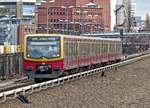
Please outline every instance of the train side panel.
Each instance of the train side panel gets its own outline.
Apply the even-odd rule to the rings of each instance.
[[[64,37],[64,66],[66,70],[69,69],[77,68],[91,65],[96,64],[104,63],[114,61],[121,58],[121,54],[120,49],[121,49],[120,45],[120,41],[102,40],[91,39],[79,38]]]

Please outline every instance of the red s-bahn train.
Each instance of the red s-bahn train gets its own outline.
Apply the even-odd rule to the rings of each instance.
[[[31,34],[26,36],[25,35],[24,48],[24,69],[29,77],[35,79],[33,80],[38,81],[39,79],[48,78],[56,78],[61,76],[65,74],[69,74],[77,72],[84,69],[91,68],[104,64],[108,63],[117,62],[121,60],[122,51],[122,47],[121,40],[119,39],[101,38],[91,37],[77,36],[73,36],[57,34]]]

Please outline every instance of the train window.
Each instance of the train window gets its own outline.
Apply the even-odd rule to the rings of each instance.
[[[103,53],[107,52],[106,51],[106,43],[104,41],[103,46]]]
[[[99,56],[101,53],[101,42],[99,42]]]
[[[78,41],[76,39],[75,46],[75,52],[74,56],[77,57],[78,55]]]
[[[101,54],[101,48],[102,44],[100,40],[99,47],[99,54]]]
[[[97,56],[99,51],[98,44],[98,40],[96,43],[96,54]]]
[[[92,40],[90,40],[89,47],[89,54],[91,57],[92,53]]]
[[[106,47],[106,43],[104,41],[103,46],[103,53],[105,53],[106,49],[105,51]]]
[[[119,46],[121,47],[119,47],[119,51],[122,52],[122,45],[121,42]]]
[[[96,45],[96,55],[98,55],[99,51],[99,45],[97,40]]]
[[[72,57],[73,55],[73,43],[69,42],[68,47],[68,57]]]
[[[108,48],[107,50],[108,42],[106,42],[105,45],[105,53],[107,53],[107,52]]]
[[[89,45],[87,44],[88,42],[88,40],[80,40],[79,45],[79,55],[82,56],[87,56],[89,53]]]
[[[28,37],[27,40],[27,57],[32,58],[40,59],[41,58],[53,58],[60,57],[61,52],[60,49],[60,37],[45,37],[47,36],[43,37],[41,36],[37,37],[35,36],[33,37]]]
[[[97,46],[96,44],[97,49],[96,47],[97,53],[98,56],[99,52],[99,44],[97,40]]]
[[[87,46],[86,44],[87,49],[86,47],[87,51],[87,54],[85,55],[90,56],[90,52],[91,54],[90,49],[90,45],[91,47],[90,42],[92,41],[88,40],[87,41]]]
[[[115,53],[119,51],[117,51],[118,49],[117,43],[118,44],[116,41],[114,46],[115,48]]]
[[[106,46],[105,52],[107,53],[108,51],[108,43],[107,41]]]
[[[112,45],[112,49],[113,47],[112,52],[113,53],[117,52],[116,51],[116,42],[113,42]]]
[[[108,47],[109,54],[110,52],[111,54],[111,52],[112,48],[111,50],[112,45],[110,41]]]
[[[108,51],[108,42],[106,42],[105,52],[107,53]]]
[[[77,44],[76,40],[67,40],[67,43],[65,43],[65,52],[67,57],[74,57],[78,55],[78,51],[77,53],[78,49],[77,51],[78,43]]]
[[[85,48],[84,50],[85,45],[82,41],[80,44],[80,56],[84,56],[85,54]]]
[[[115,46],[115,42],[112,42],[112,53],[115,53],[116,47]]]
[[[109,52],[112,53],[113,53],[114,47],[113,46],[113,42],[110,42],[109,47]]]
[[[92,41],[91,48],[91,54],[94,55],[95,51],[95,45],[94,41]]]
[[[72,42],[72,57],[75,57],[76,55],[76,43],[74,42]]]
[[[89,54],[89,44],[88,39],[85,44],[85,48],[86,52],[85,51],[85,56],[88,56]]]
[[[94,51],[95,49],[94,54],[95,55],[97,55],[97,42],[95,40],[94,47]]]
[[[93,47],[94,51],[94,55],[96,55],[96,41],[94,41],[94,49]]]
[[[64,53],[65,51],[64,56],[67,57],[68,57],[68,42],[65,41],[64,44]]]
[[[110,53],[113,53],[114,48],[113,47],[113,42],[111,42],[110,45]]]
[[[103,42],[102,40],[101,47],[101,54],[103,54]]]
[[[120,48],[121,45],[118,41],[117,46],[117,53],[121,52],[121,46]]]

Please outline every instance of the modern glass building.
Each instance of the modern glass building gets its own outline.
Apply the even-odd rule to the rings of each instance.
[[[35,21],[35,8],[36,0],[0,0],[0,44],[8,43],[11,44],[18,44],[18,38],[22,38],[23,36],[18,34],[26,34],[24,33],[26,29],[24,30],[20,30],[17,28],[21,25],[25,25],[23,26],[30,25],[34,25]],[[22,33],[19,32],[21,31]]]
[[[36,0],[0,0],[0,16],[2,17],[6,15],[14,15],[18,17],[18,19],[21,15],[23,18],[34,18],[35,12],[35,6]]]

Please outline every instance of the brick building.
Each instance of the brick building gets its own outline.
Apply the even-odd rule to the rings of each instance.
[[[46,32],[47,27],[50,32],[65,33],[73,33],[71,32],[78,33],[83,33],[104,31],[109,31],[110,29],[110,0],[55,0],[55,2],[42,2],[38,9],[38,32]]]
[[[35,28],[34,24],[20,24],[18,27],[18,31],[17,29],[18,33],[18,44],[20,45],[24,45],[24,36],[30,34],[34,34],[35,32]]]

